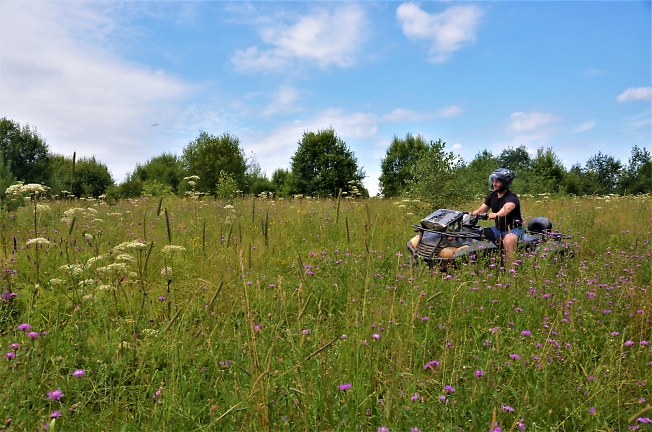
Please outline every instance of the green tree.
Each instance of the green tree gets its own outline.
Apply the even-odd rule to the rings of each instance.
[[[292,181],[291,176],[291,172],[286,169],[279,168],[273,172],[271,180],[272,183],[275,187],[276,192],[279,196],[288,197],[291,193]]]
[[[611,156],[599,152],[595,155],[590,157],[585,166],[585,173],[588,183],[593,190],[591,193],[607,194],[615,192],[619,181],[619,177],[622,169],[622,163],[618,160]]]
[[[60,155],[56,154],[51,156],[50,164],[52,173],[51,184],[51,192],[55,194],[60,194],[63,190],[67,190],[77,197],[98,197],[106,192],[108,188],[114,185],[114,181],[106,165],[97,160],[94,156],[89,158],[83,157],[75,161],[75,169],[74,180],[71,175],[73,166],[73,159]]]
[[[652,155],[647,149],[634,146],[631,151],[631,155],[626,168],[621,175],[619,187],[620,192],[629,194],[646,193],[652,193]]]
[[[275,184],[268,179],[265,173],[260,166],[255,156],[253,154],[248,158],[247,165],[247,169],[245,174],[246,192],[250,194],[257,195],[263,192],[272,192],[276,193],[277,189]]]
[[[11,171],[11,165],[10,161],[5,161],[2,153],[0,153],[0,211],[5,210],[6,189],[10,186],[17,183],[16,178]]]
[[[464,176],[464,183],[468,189],[471,198],[480,195],[486,195],[488,192],[488,178],[490,175],[498,166],[497,158],[488,150],[483,150],[474,156],[473,160],[463,168]]]
[[[381,161],[381,173],[379,180],[380,192],[385,198],[400,196],[407,191],[409,184],[414,181],[415,170],[417,162],[423,153],[428,149],[428,145],[423,139],[421,135],[414,136],[408,132],[404,138],[399,138],[395,135],[391,143],[386,152],[385,156]]]
[[[561,161],[552,150],[551,148],[545,149],[539,148],[535,157],[531,160],[529,172],[527,176],[528,193],[556,193],[565,192],[564,183],[566,171]]]
[[[525,146],[521,145],[520,147],[514,148],[509,147],[503,150],[497,159],[499,167],[506,168],[515,171],[517,175],[522,174],[530,169],[530,166],[532,161],[527,149]]]
[[[183,167],[188,175],[196,175],[200,177],[196,187],[198,191],[215,194],[221,171],[227,172],[237,184],[240,190],[245,190],[245,175],[247,167],[246,159],[238,138],[227,133],[218,136],[214,136],[202,131],[198,137],[184,148],[181,159]]]
[[[153,188],[162,194],[177,193],[179,185],[186,174],[183,167],[181,159],[175,154],[164,153],[149,160],[144,164],[137,164],[135,169],[129,178],[132,182],[138,180],[142,181],[145,187]],[[148,182],[152,185],[147,186]]]
[[[429,143],[428,148],[418,160],[416,165],[415,180],[411,181],[409,192],[412,197],[417,198],[428,203],[434,207],[453,207],[458,206],[469,199],[472,195],[468,186],[464,180],[464,162],[451,152],[445,152],[446,143],[441,140]]]
[[[333,129],[330,128],[316,132],[304,132],[302,139],[298,144],[298,148],[291,160],[291,168],[293,184],[293,192],[307,195],[334,196],[338,194],[340,187],[344,191],[349,191],[350,187],[349,181],[353,180],[360,181],[365,177],[364,172],[358,167],[357,160],[353,153],[342,139],[338,137]]]
[[[5,117],[0,120],[0,151],[5,161],[10,161],[13,175],[19,180],[29,183],[40,183],[47,184],[50,178],[49,161],[49,150],[46,143],[37,132],[35,128],[30,128],[29,125],[22,126],[18,123]]]

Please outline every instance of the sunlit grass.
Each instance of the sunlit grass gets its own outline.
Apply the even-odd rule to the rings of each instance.
[[[410,203],[367,200],[331,200],[183,200],[175,198],[124,201],[112,206],[96,202],[48,202],[50,209],[38,212],[36,233],[33,207],[27,206],[2,218],[1,341],[3,352],[0,406],[6,430],[34,430],[46,425],[63,430],[374,430],[489,430],[498,424],[505,430],[617,430],[646,424],[652,368],[650,302],[652,201],[650,197],[550,199],[542,196],[523,199],[524,218],[547,215],[561,232],[572,235],[573,258],[524,254],[513,269],[500,269],[500,259],[465,265],[448,273],[413,265],[404,248],[420,215]],[[57,389],[64,394],[59,399],[47,395]]]

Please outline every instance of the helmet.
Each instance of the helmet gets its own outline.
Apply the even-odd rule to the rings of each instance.
[[[498,190],[502,191],[503,190],[508,189],[515,177],[515,173],[509,169],[503,168],[499,168],[495,170],[490,174],[488,184],[489,190],[493,191],[493,180],[502,180],[502,187]]]

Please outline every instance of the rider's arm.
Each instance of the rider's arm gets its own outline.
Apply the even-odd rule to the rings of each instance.
[[[504,217],[517,207],[516,206],[513,202],[508,202],[504,204],[504,205],[498,212],[490,214],[489,217],[490,219],[494,219],[498,217]]]
[[[485,213],[489,210],[489,206],[487,204],[483,203],[478,209],[474,211],[469,213],[470,216],[475,216],[482,213]]]

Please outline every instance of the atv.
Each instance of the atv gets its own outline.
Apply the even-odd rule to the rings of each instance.
[[[487,239],[486,233],[490,228],[478,225],[478,220],[487,220],[489,216],[485,213],[474,216],[470,216],[468,212],[445,209],[439,209],[422,219],[419,225],[412,225],[417,235],[407,242],[407,248],[417,261],[424,261],[431,267],[438,264],[442,269],[446,269],[449,265],[465,259],[477,259],[483,256],[498,254],[502,255],[502,246]],[[552,231],[552,223],[547,217],[535,217],[529,222],[522,239],[518,242],[519,250],[550,255],[564,254],[569,251],[567,241],[571,236]]]

